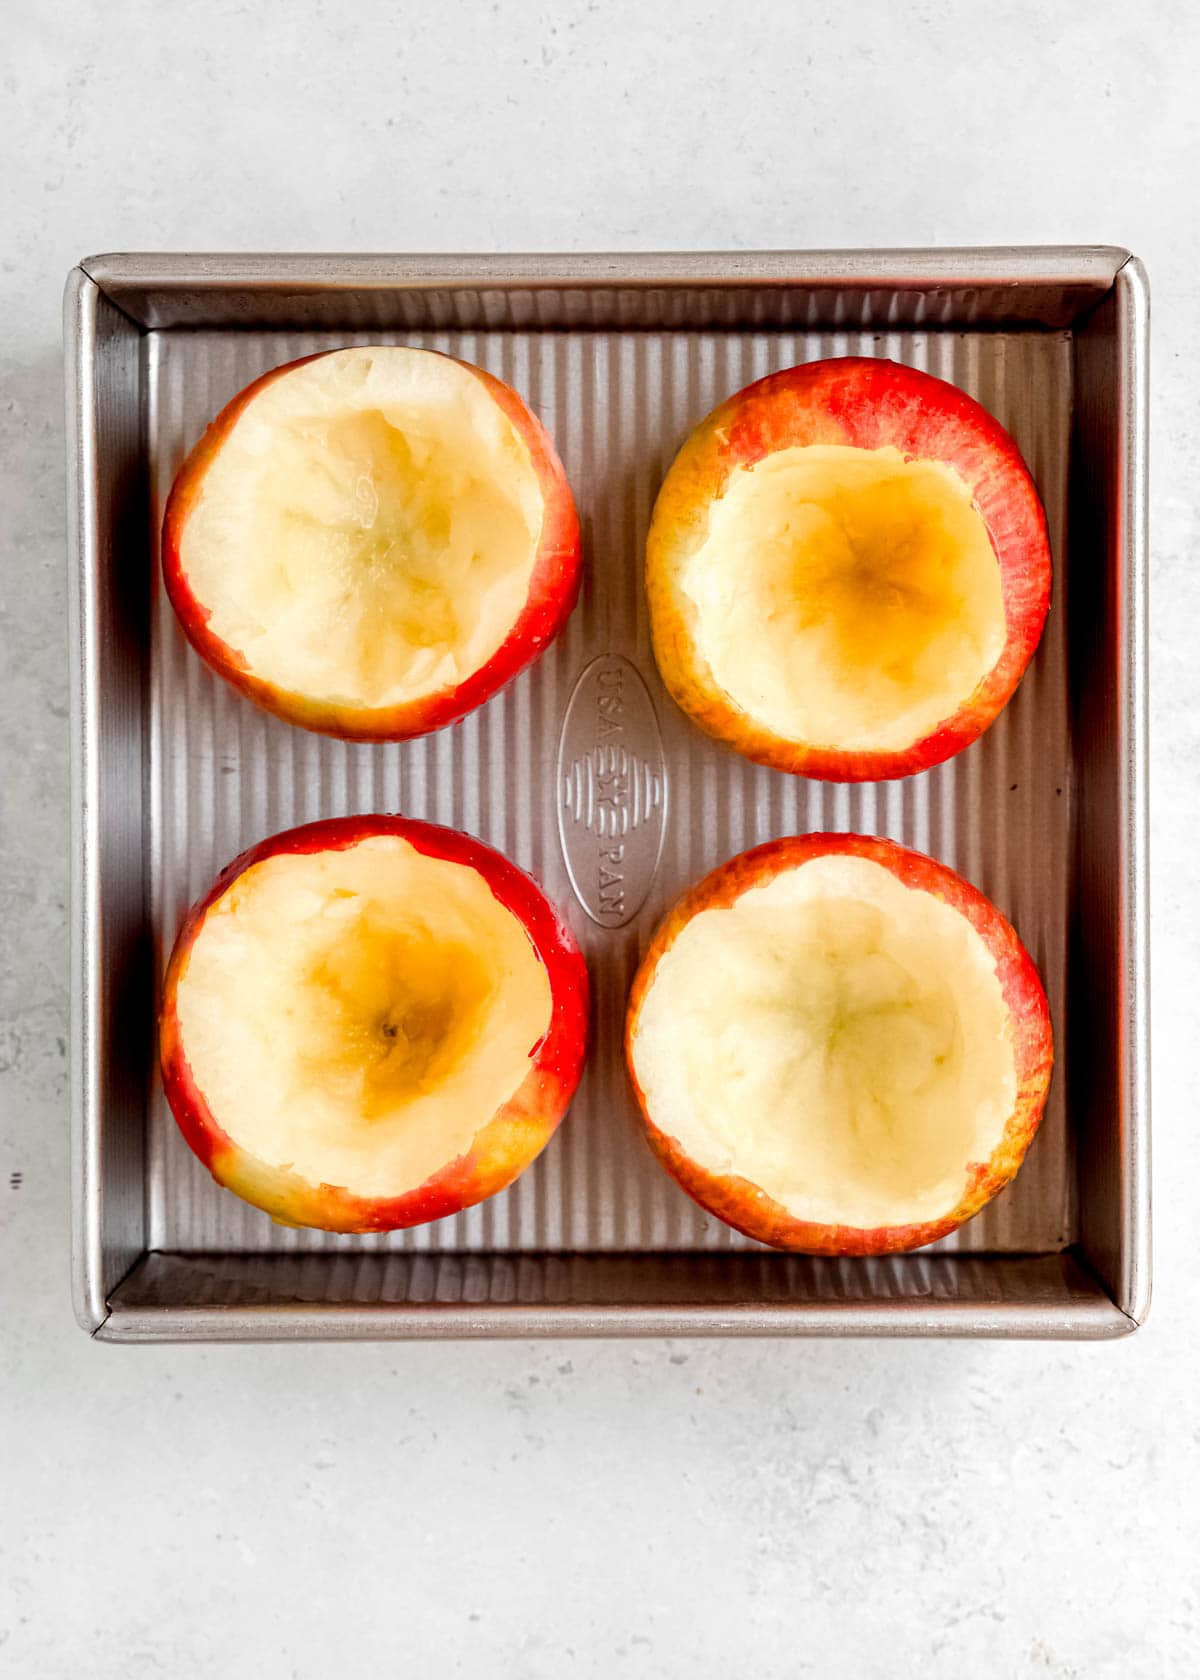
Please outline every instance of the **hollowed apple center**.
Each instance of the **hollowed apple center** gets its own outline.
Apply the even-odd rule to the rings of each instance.
[[[300,1056],[313,1079],[340,1083],[348,1101],[368,1120],[390,1113],[400,1101],[435,1090],[480,1035],[496,978],[472,948],[439,938],[426,923],[398,923],[369,901],[333,945],[319,951],[295,1001],[293,1019],[299,1027]]]
[[[459,683],[490,658],[508,633],[526,601],[541,525],[541,494],[528,450],[474,375],[441,358],[421,357],[408,390],[389,360],[352,352],[307,364],[266,387],[241,416],[210,466],[184,535],[183,566],[197,598],[211,609],[210,628],[272,685],[332,702],[375,708],[399,704]]]
[[[272,1167],[290,1168],[310,1183],[338,1185],[367,1196],[401,1195],[468,1150],[475,1135],[515,1093],[530,1070],[529,1054],[550,1025],[550,982],[522,924],[496,900],[476,870],[419,853],[396,836],[374,837],[345,850],[268,858],[244,873],[206,915],[178,987],[177,1005],[182,1043],[196,1083],[216,1121],[239,1148]]]
[[[932,460],[906,460],[894,447],[872,451],[825,445],[782,450],[733,475],[711,510],[706,539],[688,562],[682,582],[697,611],[697,640],[716,681],[746,713],[788,739],[846,750],[895,750],[919,740],[955,713],[994,666],[1005,644],[1005,620],[999,567],[986,527],[966,484],[952,468]]]
[[[858,858],[817,858],[745,893],[731,907],[698,912],[657,966],[634,1030],[633,1061],[651,1119],[709,1172],[746,1178],[802,1220],[868,1228],[917,1222],[950,1212],[967,1187],[968,1163],[987,1162],[1002,1136],[1017,1094],[1009,1015],[990,953],[967,919],[933,894],[907,887],[880,865]]]

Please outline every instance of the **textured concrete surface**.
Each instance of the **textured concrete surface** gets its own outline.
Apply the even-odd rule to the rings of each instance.
[[[106,3],[6,13],[0,275],[0,798],[0,1289],[0,1671],[15,1677],[328,1676],[370,1665],[388,1674],[540,1677],[754,1674],[1147,1680],[1195,1674],[1200,1663],[1200,1455],[1194,1042],[1200,979],[1195,825],[1200,778],[1196,476],[1200,19],[1189,4],[780,4],[395,5]],[[1130,1341],[1098,1347],[736,1343],[124,1349],[91,1346],[73,1325],[66,1292],[66,671],[59,305],[64,272],[84,252],[125,248],[455,249],[903,244],[1010,241],[1121,241],[1146,259],[1154,292],[1153,590],[1156,1303],[1147,1327]]]

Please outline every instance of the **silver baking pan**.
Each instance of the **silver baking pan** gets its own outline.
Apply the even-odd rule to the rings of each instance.
[[[74,742],[73,1019],[74,1300],[80,1324],[103,1340],[579,1335],[916,1334],[1103,1338],[1128,1333],[1146,1315],[1149,1287],[1146,827],[1147,284],[1139,263],[1119,248],[1045,248],[663,256],[99,256],[72,271],[66,296]],[[357,1238],[281,1228],[213,1184],[177,1134],[155,1077],[155,1006],[163,962],[185,907],[238,851],[274,830],[326,814],[396,809],[474,831],[539,876],[581,937],[595,985],[594,1049],[578,1096],[552,1147],[504,1196],[416,1231]],[[619,1050],[625,991],[655,922],[677,892],[727,855],[777,834],[825,828],[873,831],[936,853],[975,881],[1014,920],[1045,977],[1057,1032],[1058,1064],[1043,1128],[1015,1184],[954,1237],[914,1256],[834,1261],[770,1253],[701,1213],[655,1165],[640,1139]],[[640,573],[643,539],[655,489],[683,434],[718,400],[760,374],[801,360],[849,353],[883,355],[928,368],[978,397],[1015,435],[1046,501],[1056,566],[1054,607],[1043,643],[1015,699],[984,739],[933,773],[892,785],[826,786],[755,767],[698,734],[663,693],[650,652]],[[172,474],[207,421],[240,386],[271,366],[325,347],[374,341],[428,345],[481,364],[517,386],[550,427],[574,487],[584,525],[588,580],[569,628],[539,664],[460,726],[411,743],[363,747],[308,735],[260,712],[211,675],[186,645],[158,583],[157,530]],[[638,801],[619,817],[629,842],[615,886],[595,782],[611,770],[597,721],[614,689],[636,725],[622,783]]]

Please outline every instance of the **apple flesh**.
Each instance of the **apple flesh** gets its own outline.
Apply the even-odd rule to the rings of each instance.
[[[989,726],[1011,696],[1040,639],[1050,599],[1051,563],[1045,520],[1035,485],[1011,437],[979,404],[942,379],[882,359],[844,358],[803,365],[769,376],[732,396],[701,423],[684,444],[659,491],[648,538],[646,576],[655,654],[664,682],[680,706],[705,730],[758,762],[815,778],[844,781],[889,779],[925,770],[957,753]]]
[[[541,653],[565,623],[579,591],[580,527],[569,487],[548,435],[516,392],[479,368],[433,352],[395,346],[332,351],[274,369],[241,392],[210,425],[174,481],[164,518],[162,551],[165,586],[185,633],[204,660],[249,698],[294,724],[351,740],[402,740],[452,723],[489,698]]]
[[[983,1207],[1016,1173],[1040,1121],[1054,1059],[1049,1011],[1035,967],[1010,924],[982,894],[942,863],[888,841],[857,835],[818,834],[769,842],[720,866],[682,898],[657,931],[633,984],[627,1017],[626,1056],[651,1147],[694,1200],[730,1225],[769,1245],[816,1254],[863,1255],[914,1249],[944,1237]]]
[[[507,1187],[541,1151],[557,1127],[579,1081],[586,1045],[589,981],[578,946],[536,884],[500,854],[464,834],[402,817],[375,815],[321,821],[276,835],[238,857],[190,912],[178,936],[166,975],[159,1027],[164,1091],[184,1137],[217,1181],[282,1223],[345,1232],[371,1232],[415,1225],[460,1211]]]

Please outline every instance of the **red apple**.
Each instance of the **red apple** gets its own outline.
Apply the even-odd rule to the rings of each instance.
[[[164,1091],[184,1137],[218,1182],[283,1223],[346,1232],[381,1231],[423,1223],[460,1211],[507,1187],[540,1152],[557,1127],[578,1083],[586,1050],[588,977],[578,946],[536,884],[495,850],[463,833],[397,816],[368,815],[315,822],[269,838],[237,858],[189,912],[168,966],[159,1027]]]
[[[1010,924],[984,896],[947,866],[885,840],[849,834],[815,834],[769,842],[720,866],[683,896],[658,928],[635,979],[627,1015],[626,1056],[652,1148],[681,1186],[709,1212],[764,1244],[811,1253],[858,1256],[913,1249],[945,1236],[982,1208],[1016,1173],[1039,1123],[1051,1074],[1054,1047],[1046,999],[1035,967]]]
[[[680,706],[704,729],[756,761],[811,777],[845,781],[888,779],[922,771],[954,755],[987,728],[1010,698],[1038,643],[1049,604],[1052,571],[1045,520],[1035,485],[1011,437],[979,404],[943,380],[884,359],[844,358],[803,365],[766,377],[723,402],[687,439],[660,489],[648,538],[646,575],[654,648],[664,682]]]
[[[579,591],[580,528],[569,487],[548,435],[515,390],[479,368],[430,351],[379,346],[332,351],[274,369],[243,390],[208,427],[174,481],[163,524],[163,569],[166,589],[187,636],[206,662],[248,697],[292,723],[350,740],[399,740],[451,724],[489,698],[540,654],[565,623]]]

